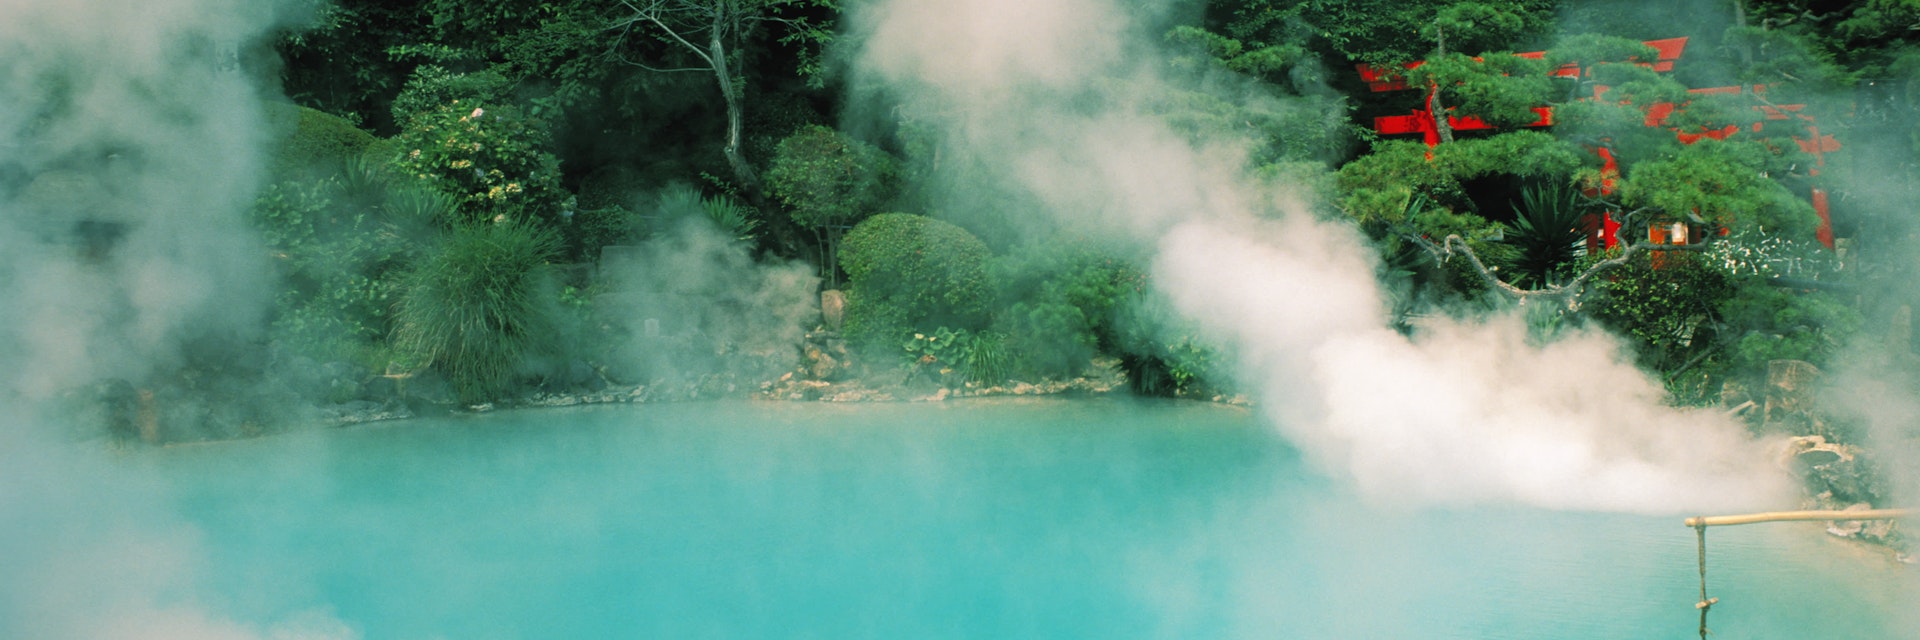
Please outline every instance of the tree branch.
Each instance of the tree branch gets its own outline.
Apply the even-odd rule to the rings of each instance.
[[[665,0],[656,0],[643,9],[634,4],[629,0],[621,0],[621,4],[634,12],[632,17],[617,22],[612,26],[623,28],[622,41],[635,23],[642,21],[651,22],[673,39],[707,63],[712,68],[717,63],[702,48],[691,43],[658,16],[664,11]]]
[[[1598,274],[1627,264],[1635,254],[1644,251],[1683,251],[1696,252],[1708,250],[1712,243],[1711,236],[1703,242],[1684,245],[1665,245],[1642,242],[1627,245],[1619,255],[1594,264],[1565,284],[1539,289],[1522,289],[1499,279],[1462,237],[1451,233],[1438,245],[1423,237],[1405,232],[1401,234],[1424,249],[1438,262],[1445,263],[1458,252],[1465,255],[1478,276],[1489,286],[1515,300],[1524,301],[1535,298],[1564,300],[1568,303],[1577,297],[1588,281]]]

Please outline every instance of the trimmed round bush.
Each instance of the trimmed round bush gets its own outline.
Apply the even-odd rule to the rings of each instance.
[[[845,327],[850,338],[860,342],[893,341],[915,330],[925,331],[940,327],[972,330],[985,328],[992,292],[986,267],[991,253],[983,242],[959,226],[922,216],[903,213],[887,213],[874,216],[854,227],[845,237],[840,260],[850,278]]]

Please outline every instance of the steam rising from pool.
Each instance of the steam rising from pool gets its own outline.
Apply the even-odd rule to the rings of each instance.
[[[864,45],[854,59],[856,83],[901,104],[916,121],[937,123],[947,150],[1002,169],[991,178],[1021,185],[1066,225],[1121,230],[1156,249],[1153,271],[1157,285],[1176,307],[1237,355],[1244,385],[1257,391],[1269,418],[1326,471],[1350,478],[1375,499],[1421,503],[1517,503],[1551,508],[1646,512],[1725,510],[1780,504],[1790,495],[1787,478],[1771,466],[1768,447],[1717,414],[1665,408],[1660,387],[1628,363],[1618,343],[1604,335],[1584,332],[1536,347],[1516,317],[1443,322],[1409,339],[1388,328],[1383,294],[1372,277],[1376,259],[1349,227],[1314,218],[1302,189],[1255,180],[1248,174],[1244,139],[1193,140],[1152,114],[1154,96],[1203,84],[1167,73],[1167,56],[1151,44],[1157,11],[1100,0],[972,0],[885,0],[853,19]]]
[[[186,357],[218,358],[245,348],[256,335],[271,292],[267,255],[243,217],[261,178],[266,137],[260,90],[239,70],[239,52],[266,33],[276,16],[273,3],[235,0],[9,0],[0,4],[0,180],[0,360],[0,515],[0,637],[17,638],[187,639],[344,638],[354,634],[323,611],[265,617],[276,625],[235,620],[199,586],[202,555],[194,528],[170,510],[162,483],[95,448],[72,448],[50,410],[62,392],[107,379],[134,380],[181,365]],[[257,595],[265,601],[282,594],[275,587]]]

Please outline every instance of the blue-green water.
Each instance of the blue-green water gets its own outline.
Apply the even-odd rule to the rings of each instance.
[[[169,480],[169,497],[199,533],[209,600],[241,619],[274,620],[319,604],[367,638],[1682,638],[1695,637],[1697,584],[1693,533],[1676,518],[1552,512],[1513,507],[1454,509],[1369,508],[1303,465],[1297,453],[1244,409],[1192,404],[1036,400],[854,406],[778,403],[660,405],[498,413],[158,451],[132,456]],[[1920,636],[1920,579],[1881,555],[1826,539],[1807,525],[1718,528],[1710,533],[1710,590],[1722,600],[1711,620],[1719,638],[1908,638]]]

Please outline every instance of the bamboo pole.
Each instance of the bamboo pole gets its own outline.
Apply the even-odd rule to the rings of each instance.
[[[1920,515],[1920,510],[1910,509],[1877,509],[1873,510],[1829,510],[1770,512],[1751,514],[1723,516],[1706,516],[1687,518],[1684,523],[1689,528],[1751,524],[1756,523],[1788,521],[1845,521],[1898,519]]]
[[[1898,519],[1920,515],[1920,509],[1877,509],[1873,510],[1822,510],[1771,512],[1725,516],[1705,516],[1686,518],[1685,525],[1696,530],[1701,599],[1695,606],[1700,611],[1699,630],[1700,637],[1705,640],[1711,632],[1707,626],[1708,613],[1711,607],[1719,602],[1718,598],[1708,596],[1706,581],[1706,527],[1789,521],[1845,521]]]

